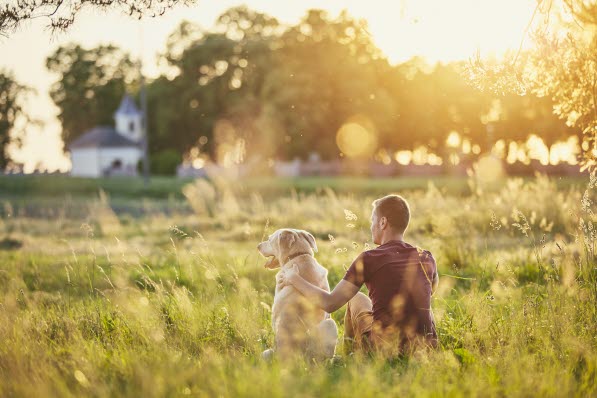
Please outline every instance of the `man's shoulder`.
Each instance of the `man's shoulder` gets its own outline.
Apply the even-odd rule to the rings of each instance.
[[[433,254],[428,250],[420,248],[421,247],[416,246],[416,248],[419,254],[420,255],[424,257],[429,257],[433,258]]]
[[[430,250],[423,249],[418,246],[405,242],[399,241],[401,242],[395,241],[388,244],[378,246],[378,247],[363,251],[359,255],[356,259],[364,262],[382,255],[393,254],[400,255],[404,255],[412,258],[413,253],[418,254],[421,259],[427,259],[431,261],[436,261]]]
[[[410,259],[414,257],[418,256],[419,260],[433,262],[435,262],[435,259],[431,251],[422,248],[417,245],[414,245],[407,242],[401,241],[396,241],[389,245],[384,247],[384,245],[380,246],[375,249],[371,250],[371,255],[377,255],[383,253],[390,253],[406,257]]]

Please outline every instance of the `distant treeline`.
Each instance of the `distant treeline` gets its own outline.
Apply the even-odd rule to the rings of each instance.
[[[471,145],[477,145],[480,153],[487,152],[498,138],[508,142],[524,142],[531,133],[540,136],[547,146],[581,132],[568,127],[553,114],[553,105],[549,98],[508,94],[502,96],[480,91],[469,85],[461,72],[466,62],[430,65],[417,58],[392,66],[365,30],[367,24],[344,13],[333,19],[321,10],[309,10],[297,25],[282,25],[273,17],[238,6],[222,13],[213,29],[205,30],[189,22],[182,23],[169,37],[166,51],[161,57],[165,73],[148,84],[150,151],[155,155],[168,150],[181,154],[199,151],[219,160],[239,142],[245,155],[281,159],[306,158],[315,151],[325,160],[343,156],[338,146],[336,133],[347,121],[356,120],[375,135],[374,149],[365,155],[373,158],[382,148],[387,154],[424,145],[441,157],[449,151],[446,141],[453,130]],[[139,87],[138,67],[126,53],[113,46],[85,49],[73,44],[58,49],[47,61],[47,67],[59,77],[50,94],[58,107],[66,144],[96,124],[113,124],[112,115],[125,91],[137,94]],[[395,37],[397,42],[415,39],[406,37]]]

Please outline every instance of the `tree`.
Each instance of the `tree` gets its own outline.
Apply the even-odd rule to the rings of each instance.
[[[24,97],[30,89],[16,82],[12,75],[4,71],[0,71],[0,171],[4,170],[11,160],[7,150],[10,143],[14,143],[19,144],[20,140],[15,131],[15,126],[18,119],[23,118],[29,122],[29,119],[23,109],[23,103]]]
[[[389,68],[387,61],[366,32],[366,22],[352,19],[346,12],[333,19],[323,10],[309,10],[297,25],[289,27],[281,36],[271,69],[267,76],[262,96],[275,108],[283,129],[280,133],[282,141],[278,154],[283,158],[304,157],[315,149],[324,158],[337,158],[340,152],[336,144],[336,133],[349,118],[359,115],[371,120],[381,138],[391,133],[388,118],[395,118],[394,101],[382,84],[382,78]]]
[[[553,102],[553,112],[569,126],[582,131],[582,147],[583,153],[581,161],[582,168],[595,169],[597,165],[597,0],[538,0],[535,12],[527,30],[536,27],[532,37],[535,48],[526,53],[519,51],[502,62],[490,64],[478,58],[471,62],[467,72],[468,77],[477,87],[500,93],[515,92],[522,94],[530,92],[540,97],[549,97]],[[542,15],[543,19],[539,24],[534,21],[536,15]]]
[[[155,17],[161,15],[168,9],[180,4],[189,5],[195,4],[197,0],[73,0],[69,1],[59,0],[8,0],[0,6],[0,35],[7,36],[29,21],[41,17],[49,19],[48,27],[53,31],[62,31],[70,27],[79,13],[83,10],[93,9],[97,11],[106,12],[112,10],[123,12],[134,18],[140,18],[144,16]]]
[[[60,111],[58,117],[62,124],[62,137],[66,145],[91,128],[97,125],[113,125],[113,115],[128,87],[133,87],[138,74],[137,70],[127,54],[112,45],[102,46],[87,50],[78,45],[71,44],[57,49],[45,62],[48,70],[58,75],[58,81],[51,87],[50,96]]]
[[[224,121],[236,131],[236,138],[243,139],[252,145],[256,144],[258,126],[262,121],[262,103],[259,98],[264,79],[271,64],[271,47],[278,24],[274,18],[242,7],[235,7],[221,14],[214,30],[206,31],[184,21],[169,38],[165,58],[170,67],[177,71],[173,79],[159,78],[149,86],[149,103],[151,110],[149,117],[151,151],[163,149],[160,143],[184,152],[201,142],[202,150],[215,158],[217,149],[216,141],[223,138],[214,136],[218,122]]]
[[[568,35],[563,38],[559,38],[554,35],[541,35],[536,37],[537,49],[530,57],[527,74],[527,82],[532,91],[538,95],[551,97],[554,103],[553,112],[571,127],[577,127],[582,130],[583,136],[582,148],[583,152],[581,163],[584,168],[594,169],[597,165],[597,19],[597,3],[593,3],[591,8],[587,5],[577,3],[577,7],[573,7],[571,2],[566,1],[576,18],[584,27],[583,31],[578,31],[578,26],[570,27]]]
[[[152,154],[170,148],[183,153],[198,147],[216,160],[236,143],[241,143],[247,154],[286,159],[305,158],[315,150],[324,158],[335,159],[341,154],[335,136],[346,122],[364,123],[374,131],[376,148],[391,153],[424,145],[440,156],[459,149],[446,146],[446,139],[453,130],[485,152],[491,149],[496,140],[523,142],[532,134],[540,134],[548,145],[573,133],[551,113],[551,99],[479,91],[462,79],[462,63],[427,65],[416,59],[391,67],[366,32],[366,23],[352,18],[344,12],[334,19],[322,10],[310,10],[296,25],[282,26],[273,18],[243,7],[235,7],[222,14],[213,30],[203,30],[188,22],[181,24],[169,38],[165,57],[171,72],[155,80],[148,86],[150,141]],[[358,156],[371,158],[374,153],[364,151]]]

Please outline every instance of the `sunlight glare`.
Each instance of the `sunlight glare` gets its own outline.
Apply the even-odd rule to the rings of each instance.
[[[449,135],[446,140],[447,147],[451,147],[455,148],[459,147],[461,143],[461,139],[459,134],[455,131],[451,131]]]
[[[339,149],[349,158],[365,158],[371,156],[377,147],[377,133],[374,125],[366,116],[356,115],[347,120],[347,122],[341,126],[337,133],[336,140]]]
[[[395,154],[395,159],[399,164],[403,165],[407,165],[411,162],[412,156],[412,152],[407,150],[403,150],[401,151],[397,151]]]
[[[360,10],[360,6],[352,4],[348,11],[365,17],[369,24],[369,29],[377,45],[386,53],[391,62],[405,61],[413,54],[420,54],[431,62],[447,62],[471,58],[478,49],[482,56],[500,56],[509,50],[516,50],[520,44],[526,26],[531,18],[536,2],[532,0],[504,0],[499,2],[487,0],[455,0],[450,2],[438,0],[404,0],[396,3],[384,3],[384,7],[370,7],[372,10]]]

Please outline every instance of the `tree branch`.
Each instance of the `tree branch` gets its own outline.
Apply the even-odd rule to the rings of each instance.
[[[113,10],[122,12],[139,19],[145,16],[155,17],[162,14],[167,10],[179,4],[190,5],[195,4],[198,0],[72,0],[68,2],[64,0],[8,0],[0,9],[0,35],[6,37],[15,31],[26,21],[39,18],[46,18],[50,20],[47,26],[54,30],[64,31],[70,27],[83,7],[87,6],[106,11]]]

